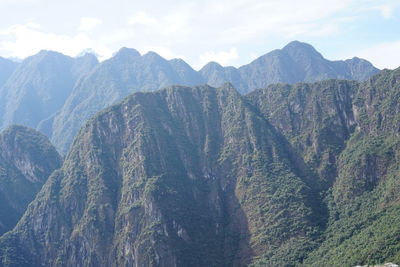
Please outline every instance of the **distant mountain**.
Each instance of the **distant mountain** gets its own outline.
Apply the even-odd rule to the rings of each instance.
[[[228,82],[234,85],[238,88],[247,88],[247,84],[245,82],[242,78],[240,73],[238,69],[234,67],[223,67],[219,64],[215,62],[210,62],[203,67],[199,72],[205,80],[210,86],[215,86],[217,87],[223,84]]]
[[[298,42],[292,42],[283,49],[274,51],[245,66],[238,69],[231,67],[222,67],[216,63],[209,63],[199,72],[194,71],[184,60],[176,59],[168,61],[153,52],[142,56],[134,49],[123,48],[111,59],[104,62],[81,84],[75,88],[60,112],[55,118],[50,136],[53,142],[62,153],[66,153],[76,133],[83,122],[100,110],[120,100],[129,94],[138,91],[151,91],[175,84],[188,85],[198,85],[206,82],[214,86],[219,86],[226,82],[230,82],[242,92],[250,91],[251,89],[264,87],[270,83],[281,82],[293,83],[299,81],[312,81],[330,78],[356,79],[360,80],[365,79],[379,71],[365,60],[355,59],[344,61],[329,61],[325,59],[310,45]]]
[[[101,57],[100,56],[97,52],[96,54],[96,51],[90,48],[88,48],[83,50],[79,53],[78,53],[76,57],[78,58],[81,57],[88,55],[86,54],[92,55],[97,58]]]
[[[171,85],[184,85],[188,86],[206,84],[218,87],[227,82],[233,84],[242,94],[275,83],[293,83],[301,81],[315,81],[333,78],[363,80],[379,71],[368,62],[357,58],[344,61],[328,61],[310,45],[296,41],[279,50],[275,50],[238,69],[233,67],[223,67],[214,62],[209,63],[198,72],[192,69],[187,63],[180,59],[167,60],[152,51],[142,56],[135,49],[123,48],[110,59],[99,63],[95,55],[86,52],[74,59],[52,51],[43,51],[22,61],[0,89],[0,130],[14,123],[16,123],[35,128],[48,135],[61,153],[65,154],[82,124],[100,110],[118,102],[130,94],[139,91],[152,91]]]
[[[201,76],[182,60],[177,59],[168,61],[163,58],[154,52],[150,52],[142,56],[135,49],[122,48],[114,57],[101,63],[80,83],[76,86],[60,111],[54,119],[51,138],[61,152],[65,153],[68,149],[75,135],[83,123],[101,109],[105,108],[119,101],[131,93],[139,91],[153,91],[169,85],[176,84],[192,85],[204,83]]]
[[[343,61],[330,61],[326,59],[309,44],[293,41],[280,50],[275,50],[260,57],[252,62],[237,69],[233,67],[223,67],[215,63],[209,63],[199,71],[210,86],[219,86],[225,82],[230,82],[243,93],[251,91],[258,88],[264,88],[270,84],[279,83],[313,82],[333,78],[355,80],[362,81],[379,72],[372,64],[365,60],[355,58]]]
[[[341,266],[372,265],[384,262],[400,262],[400,114],[400,69],[385,70],[363,82],[333,79],[310,83],[276,84],[242,95],[227,83],[218,89],[207,86],[174,86],[154,92],[137,92],[94,116],[82,127],[62,167],[53,173],[14,229],[0,237],[0,260],[1,266],[214,266]]]
[[[0,57],[0,89],[3,85],[11,75],[17,66],[19,64],[11,60]]]
[[[61,158],[45,136],[31,129],[20,126],[12,126],[0,134],[0,236],[5,232],[10,230],[14,227],[25,211],[28,205],[35,197],[37,193],[53,171],[61,166]]]
[[[58,53],[50,51],[42,51],[36,55],[28,58],[18,65],[3,87],[0,88],[0,128],[4,128],[12,124],[20,124],[31,127],[36,128],[41,121],[48,118],[56,113],[63,106],[75,83],[91,69],[96,62],[90,59],[84,58],[74,59]]]

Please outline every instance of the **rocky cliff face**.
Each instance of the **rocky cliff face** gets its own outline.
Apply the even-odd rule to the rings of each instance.
[[[330,187],[335,180],[337,175],[337,161],[340,154],[346,146],[346,142],[354,131],[357,124],[353,111],[353,100],[359,86],[358,82],[342,80],[327,80],[325,81],[309,84],[305,83],[301,83],[293,85],[272,85],[265,89],[256,90],[246,96],[270,122],[286,136],[296,150],[310,167],[318,172],[321,179],[321,186],[326,189]]]
[[[61,169],[53,174],[14,231],[4,236],[0,242],[2,262],[4,266],[30,266],[28,264],[52,266],[243,266],[262,256],[272,265],[283,266],[288,261],[296,261],[315,245],[315,239],[322,226],[320,202],[305,164],[292,149],[289,143],[230,86],[222,88],[198,87],[190,88],[176,87],[152,93],[137,93],[98,115],[82,129]]]
[[[303,266],[352,266],[358,263],[371,264],[387,261],[398,262],[400,253],[395,247],[398,242],[399,225],[395,222],[398,218],[399,204],[398,191],[399,187],[398,156],[400,150],[398,120],[400,75],[398,69],[393,71],[385,71],[362,83],[332,80],[310,84],[302,84],[273,86],[251,93],[247,97],[270,122],[284,134],[309,167],[318,173],[321,192],[325,197],[325,202],[328,207],[328,221],[325,231],[320,237],[321,243],[315,251],[311,252],[303,262]]]
[[[45,136],[25,127],[17,126],[13,126],[4,131],[0,135],[0,235],[14,227],[26,209],[28,205],[34,198],[51,173],[61,166],[61,158]]]

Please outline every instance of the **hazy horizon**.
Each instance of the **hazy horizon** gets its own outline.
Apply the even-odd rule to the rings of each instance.
[[[7,58],[25,58],[42,50],[54,50],[70,56],[75,56],[83,50],[91,47],[99,56],[100,60],[107,59],[121,47],[135,48],[142,54],[153,51],[168,59],[181,58],[197,69],[211,61],[217,62],[225,66],[230,65],[238,67],[274,49],[281,48],[292,40],[298,40],[311,44],[328,59],[337,60],[358,57],[368,60],[379,68],[395,68],[400,60],[400,39],[393,33],[398,31],[400,2],[392,0],[372,1],[368,0],[318,1],[313,0],[297,1],[286,0],[282,1],[241,0],[233,2],[224,0],[212,1],[165,1],[161,3],[154,1],[141,2],[120,0],[111,2],[89,0],[84,2],[73,0],[67,3],[42,0],[1,0],[0,8],[6,11],[0,19],[0,56]]]

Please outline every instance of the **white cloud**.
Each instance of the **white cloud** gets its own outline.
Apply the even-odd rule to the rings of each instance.
[[[390,19],[394,17],[394,12],[395,14],[396,9],[400,8],[400,2],[397,0],[378,0],[380,1],[374,0],[365,0],[364,6],[363,6],[362,10],[369,11],[373,11],[378,12],[381,16],[382,18],[386,19]]]
[[[196,67],[199,68],[203,66],[209,62],[212,61],[218,62],[220,64],[225,66],[230,64],[235,60],[238,58],[238,54],[237,49],[233,47],[228,51],[220,51],[216,52],[212,51],[207,51],[201,55],[200,56],[200,64]]]
[[[102,59],[110,57],[112,55],[112,51],[106,47],[97,43],[90,39],[86,33],[78,33],[72,36],[66,35],[60,35],[51,33],[47,33],[39,30],[40,26],[36,23],[31,21],[20,25],[14,25],[6,29],[0,31],[0,54],[9,57],[14,57],[23,58],[35,54],[41,50],[53,50],[58,51],[67,55],[74,56],[86,48],[92,48],[101,55]]]
[[[353,52],[352,56],[356,55],[359,57],[364,58],[370,61],[377,67],[382,69],[384,68],[388,68],[392,69],[396,68],[400,66],[400,40],[397,41],[381,43],[361,50]]]
[[[128,24],[133,25],[137,24],[142,25],[154,25],[158,24],[158,20],[155,18],[150,16],[143,11],[140,11],[133,16],[128,19]]]
[[[39,29],[40,27],[40,25],[32,20],[28,19],[26,23],[26,26],[32,29]]]
[[[37,0],[0,0],[0,5],[19,5],[24,4],[22,5],[27,4],[34,4],[39,1]]]
[[[388,5],[384,5],[377,8],[380,10],[382,17],[387,18],[385,19],[389,19],[392,18],[394,10],[394,7]]]
[[[78,26],[78,31],[85,32],[89,32],[93,30],[96,26],[101,24],[102,22],[101,20],[96,18],[90,17],[83,17],[82,19],[81,17],[79,28]]]
[[[49,18],[39,20],[42,25],[37,25],[34,21],[22,23],[6,28],[9,32],[0,36],[0,55],[6,56],[12,54],[21,57],[40,49],[58,50],[67,54],[86,48],[92,48],[105,57],[123,46],[135,48],[140,51],[152,50],[168,58],[184,55],[190,65],[199,66],[209,60],[215,60],[222,64],[241,65],[251,60],[250,53],[255,52],[259,55],[280,46],[294,39],[313,43],[316,39],[319,43],[328,42],[328,38],[335,38],[336,42],[347,42],[342,38],[348,38],[354,32],[354,38],[366,31],[364,23],[369,16],[378,14],[385,18],[395,18],[397,9],[400,5],[400,0],[301,0],[201,0],[190,1],[178,0],[160,2],[155,0],[141,1],[128,1],[121,4],[120,0],[106,4],[111,11],[106,19],[96,14],[99,18],[87,17],[81,18],[81,14],[72,14],[80,24],[78,28],[70,29],[65,24],[63,27],[49,26]],[[19,1],[36,1],[45,5],[43,0],[15,0]],[[389,23],[395,19],[380,20]],[[94,28],[102,23],[103,18],[102,28]],[[59,32],[61,28],[70,32]],[[69,0],[76,4],[79,0]],[[236,50],[228,49],[235,46]],[[43,37],[43,41],[37,39]],[[239,50],[241,57],[237,55]]]

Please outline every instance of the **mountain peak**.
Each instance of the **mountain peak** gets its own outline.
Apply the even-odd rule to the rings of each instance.
[[[143,55],[144,58],[153,59],[164,59],[164,58],[155,52],[154,51],[150,51]]]
[[[66,60],[72,60],[72,58],[59,52],[50,50],[42,50],[36,54],[26,58],[22,61],[22,64],[26,63],[31,64],[39,64],[42,62],[53,62],[61,60],[61,61]]]
[[[77,54],[76,58],[78,58],[88,56],[93,56],[97,58],[99,57],[99,54],[94,51],[93,49],[89,48],[83,50],[78,54]]]
[[[317,56],[321,58],[323,58],[323,56],[311,45],[310,44],[298,41],[292,41],[284,47],[283,46],[282,51],[284,51],[288,53],[292,57],[297,55],[301,53],[301,54],[305,54],[308,56]]]
[[[210,62],[203,66],[201,70],[199,71],[210,69],[223,69],[223,66],[218,63],[214,61],[210,61]]]
[[[176,58],[168,60],[169,63],[176,68],[181,69],[188,69],[193,70],[191,66],[186,62],[183,59],[179,58]]]
[[[90,53],[86,53],[81,55],[76,57],[76,58],[78,61],[79,62],[84,62],[88,61],[91,62],[95,62],[96,64],[100,61],[98,61],[98,56],[97,58],[96,54]]]
[[[295,40],[290,42],[282,48],[282,50],[289,49],[311,49],[316,51],[314,47],[311,45],[307,43],[298,41],[299,40]]]
[[[188,65],[183,59],[179,58],[175,58],[168,60],[170,63],[175,64],[181,64]]]
[[[67,56],[59,52],[51,50],[40,50],[39,53],[33,56],[62,56],[67,57]]]
[[[132,48],[122,47],[115,55],[114,57],[118,58],[121,57],[139,57],[140,55],[140,54],[137,50]]]

